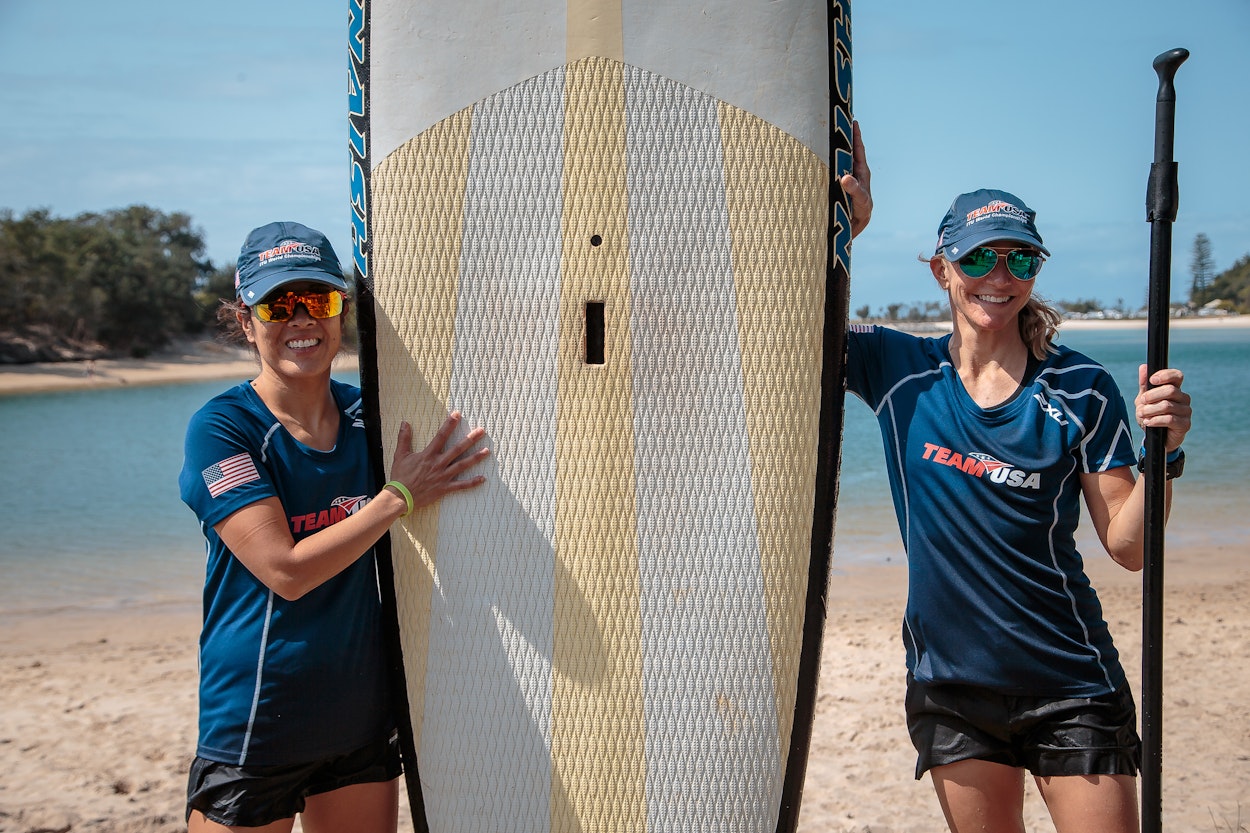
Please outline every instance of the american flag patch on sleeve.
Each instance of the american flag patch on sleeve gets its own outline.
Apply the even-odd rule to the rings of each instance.
[[[211,496],[215,498],[235,487],[259,479],[259,474],[249,453],[244,452],[221,461],[203,470],[202,475]]]

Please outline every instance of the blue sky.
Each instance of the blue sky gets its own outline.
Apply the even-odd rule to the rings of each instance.
[[[956,193],[984,186],[1013,190],[1039,212],[1039,225],[1053,256],[1039,279],[1038,291],[1053,300],[1099,299],[1108,305],[1140,306],[1146,299],[1149,227],[1145,220],[1145,190],[1153,148],[1156,54],[1177,46],[1193,53],[1177,75],[1176,158],[1180,165],[1180,211],[1174,230],[1173,298],[1186,297],[1193,237],[1208,234],[1218,270],[1250,252],[1250,5],[1246,0],[1058,0],[1048,4],[978,0],[859,0],[853,7],[854,100],[868,145],[876,207],[872,227],[855,242],[851,307],[944,300],[915,256],[932,248],[937,223]],[[0,0],[0,206],[20,213],[42,207],[61,217],[143,203],[167,212],[184,211],[203,232],[214,264],[232,263],[249,228],[274,219],[295,219],[323,229],[344,259],[349,253],[346,0],[223,0],[194,4],[149,0]]]

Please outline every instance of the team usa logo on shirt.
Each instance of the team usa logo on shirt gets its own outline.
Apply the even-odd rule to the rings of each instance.
[[[291,516],[290,521],[291,528],[293,533],[311,533],[336,523],[357,512],[369,502],[370,498],[366,496],[338,497],[333,500],[329,509],[311,513]]]
[[[970,452],[963,454],[933,443],[924,443],[923,459],[938,464],[957,469],[967,475],[978,478],[985,478],[994,483],[1022,489],[1041,489],[1041,473],[1028,473],[985,452]]]

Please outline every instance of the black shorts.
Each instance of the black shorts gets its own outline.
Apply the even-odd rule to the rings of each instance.
[[[1111,694],[1093,697],[1060,698],[1004,695],[976,686],[926,684],[917,682],[909,674],[906,704],[908,729],[918,754],[916,779],[932,768],[972,758],[1024,768],[1036,776],[1105,775],[1137,775],[1140,764],[1141,743],[1136,730],[1136,712],[1132,695],[1127,686]]]
[[[393,734],[389,739],[376,742],[354,752],[306,764],[271,766],[236,766],[195,758],[190,768],[186,817],[189,821],[192,810],[197,810],[211,821],[228,826],[258,827],[280,820],[290,818],[303,811],[307,797],[358,784],[392,781],[402,774],[397,737]]]

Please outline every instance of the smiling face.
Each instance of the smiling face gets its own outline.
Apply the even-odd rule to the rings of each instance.
[[[999,253],[998,259],[989,273],[979,278],[968,277],[957,263],[938,256],[930,261],[930,268],[939,285],[949,293],[952,316],[957,322],[964,322],[979,330],[996,331],[1015,326],[1018,315],[1026,307],[1036,280],[1021,280],[1012,275],[1006,266],[1006,255],[1011,251],[1029,247],[1018,242],[1002,240],[983,244]]]
[[[263,369],[291,378],[328,373],[332,362],[339,351],[342,340],[342,314],[327,318],[313,318],[304,304],[298,304],[290,318],[282,321],[262,321],[252,307],[238,316],[247,340],[257,348]],[[283,295],[289,292],[326,292],[334,288],[316,281],[301,281],[283,286],[272,295]]]

